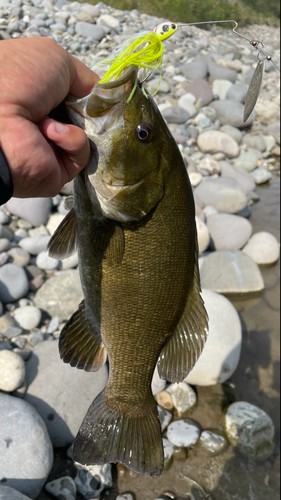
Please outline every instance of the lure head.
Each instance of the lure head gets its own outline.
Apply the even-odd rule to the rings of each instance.
[[[178,29],[178,25],[172,22],[164,22],[156,27],[154,31],[157,34],[161,41],[165,40],[173,35]]]

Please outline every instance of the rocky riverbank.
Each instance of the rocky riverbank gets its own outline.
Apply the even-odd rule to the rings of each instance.
[[[238,449],[245,469],[256,460],[274,464],[273,454],[275,429],[270,416],[255,406],[235,400],[230,382],[240,360],[242,340],[242,323],[228,297],[253,297],[263,293],[265,286],[260,266],[272,266],[279,260],[279,242],[265,227],[257,234],[251,222],[251,206],[259,200],[255,186],[272,181],[280,155],[279,75],[272,64],[267,63],[260,97],[255,110],[245,126],[242,119],[247,89],[257,63],[256,52],[248,43],[228,31],[215,28],[209,32],[193,27],[179,32],[165,43],[163,77],[155,99],[182,152],[194,191],[200,254],[200,269],[204,300],[210,319],[210,336],[203,355],[184,383],[170,386],[155,375],[153,389],[159,408],[165,453],[165,466],[181,499],[209,499],[216,488],[218,476]],[[59,360],[57,341],[62,327],[82,299],[77,254],[64,261],[49,258],[46,250],[50,237],[67,212],[63,203],[72,190],[70,183],[53,199],[13,199],[0,209],[0,453],[0,500],[21,500],[56,497],[63,500],[103,498],[104,491],[112,492],[111,466],[84,468],[70,466],[71,447],[65,457],[65,470],[53,481],[47,481],[53,462],[53,449],[69,449],[89,404],[107,383],[108,367],[95,374],[73,369]],[[163,19],[112,9],[101,3],[95,5],[45,0],[0,0],[0,39],[48,35],[91,67],[109,55],[114,47],[130,34],[153,28]],[[253,26],[242,31],[250,37],[262,39],[278,63],[279,54],[279,32],[274,28]],[[137,492],[137,500],[155,500],[148,491],[142,491],[139,478],[118,467],[120,493],[127,491]],[[266,498],[277,499],[277,489],[257,480],[256,500]],[[175,498],[164,473],[162,499]],[[158,87],[159,75],[154,74],[146,84],[147,90],[153,92]],[[116,500],[132,500],[134,494],[119,495]],[[246,492],[239,500],[252,500],[252,496]]]

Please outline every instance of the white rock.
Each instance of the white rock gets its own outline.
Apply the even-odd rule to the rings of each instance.
[[[202,354],[197,363],[184,382],[194,385],[207,386],[225,382],[235,371],[238,365],[240,358],[242,339],[242,329],[240,320],[237,312],[228,299],[220,295],[209,290],[203,290],[202,295],[209,318],[209,335]]]
[[[7,392],[11,392],[21,387],[25,379],[25,364],[21,357],[12,351],[8,350],[0,350],[0,390]]]
[[[198,237],[199,251],[200,254],[204,252],[208,248],[210,241],[210,237],[208,229],[205,223],[197,216],[195,217],[196,221],[197,233]]]
[[[272,179],[272,175],[269,170],[268,170],[265,168],[258,168],[251,172],[251,176],[253,177],[256,184],[258,185],[263,184],[267,182]]]
[[[267,232],[260,232],[253,235],[250,239],[246,246],[243,248],[243,252],[253,259],[257,264],[264,265],[270,265],[275,263],[279,259],[280,253],[280,246],[276,238],[271,234]]]
[[[225,415],[225,428],[228,438],[233,446],[234,446],[242,453],[248,457],[254,459],[261,461],[267,460],[273,452],[274,448],[274,442],[275,430],[274,425],[270,417],[261,409],[246,402],[239,402],[231,404]]]
[[[167,431],[167,437],[170,442],[175,446],[180,447],[188,447],[193,445],[197,443],[200,438],[201,430],[198,424],[194,420],[188,419],[178,420],[170,424]]]
[[[229,158],[234,158],[238,156],[240,151],[237,142],[228,135],[222,132],[218,131],[207,131],[200,134],[197,140],[198,146],[203,153],[209,153],[214,154],[219,153],[223,153]]]
[[[229,90],[233,85],[229,80],[217,80],[219,79],[213,81],[212,88],[214,96],[216,96],[221,100],[225,100],[228,92]]]
[[[195,187],[199,185],[202,181],[203,180],[203,176],[198,172],[192,172],[189,174],[189,178],[192,186]]]
[[[45,490],[60,500],[76,500],[76,485],[74,480],[69,476],[64,476],[47,483],[45,486]]]
[[[99,21],[103,21],[110,27],[114,28],[118,28],[120,25],[119,20],[114,17],[110,15],[104,14],[106,15],[102,15],[99,19]]]
[[[195,392],[190,385],[184,382],[177,384],[178,383],[172,384],[167,388],[167,392],[172,395],[173,404],[179,417],[184,417],[188,412],[192,408],[196,405],[197,401],[197,396]]]
[[[0,483],[0,500],[30,500],[30,498],[18,491],[13,488],[11,488]]]
[[[173,414],[171,412],[164,408],[158,405],[158,411],[160,420],[161,428],[161,429],[163,433],[171,422],[173,418]]]
[[[246,218],[235,215],[219,213],[207,217],[207,228],[212,239],[216,250],[229,249],[241,249],[249,239],[252,233],[252,225]]]
[[[173,455],[174,455],[176,449],[175,447],[168,439],[164,438],[162,440],[163,444],[164,454],[164,468],[166,468],[166,469],[170,466],[173,459]]]
[[[21,327],[26,330],[31,330],[35,328],[37,328],[41,321],[42,315],[41,311],[35,307],[33,306],[24,306],[26,307],[21,307],[15,310],[14,313],[14,318],[17,324]]]
[[[4,304],[18,300],[26,296],[29,289],[29,285],[27,277],[25,272],[23,268],[19,266],[12,264],[7,264],[0,268],[0,299]]]
[[[212,206],[208,205],[207,206],[203,208],[203,211],[206,217],[208,217],[212,215],[218,214],[218,212],[216,208]]]
[[[66,270],[76,268],[78,265],[78,254],[76,251],[76,253],[69,257],[65,259],[64,259],[60,262],[59,269]]]
[[[178,106],[186,110],[189,114],[190,118],[192,118],[196,116],[197,114],[197,110],[194,105],[194,104],[196,100],[194,96],[191,94],[189,93],[182,96],[181,96],[178,102]]]
[[[50,236],[45,235],[41,235],[43,236],[40,236],[24,238],[19,242],[19,246],[24,250],[32,255],[38,255],[40,252],[47,251],[47,247],[50,240]]]
[[[51,215],[49,219],[46,227],[50,235],[53,235],[56,230],[65,217],[64,215],[59,213],[54,213],[56,214]]]
[[[40,252],[37,257],[36,260],[36,266],[40,269],[48,271],[54,270],[58,268],[60,264],[60,260],[54,259],[50,257],[49,258],[48,252]]]
[[[99,496],[100,493],[106,488],[111,488],[113,483],[112,481],[111,464],[102,465],[84,466],[76,462],[75,461],[75,465],[77,469],[77,473],[75,479],[76,486],[79,493],[87,500],[91,500]]]
[[[156,366],[154,373],[152,381],[152,392],[154,396],[163,391],[164,390],[165,390],[167,383],[166,381],[160,378],[157,367]]]
[[[208,450],[209,452],[214,453],[218,453],[224,450],[227,445],[227,442],[225,438],[219,434],[212,431],[206,430],[204,430],[201,435],[200,439],[200,443],[202,447]]]
[[[211,175],[215,174],[219,174],[221,170],[219,163],[211,157],[209,155],[201,160],[199,164],[199,168],[205,170]]]

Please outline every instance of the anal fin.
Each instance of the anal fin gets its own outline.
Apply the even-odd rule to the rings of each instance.
[[[201,294],[200,279],[198,265],[198,248],[196,243],[196,250],[194,272],[193,280],[188,293],[186,305],[181,318],[174,332],[162,350],[157,364],[160,377],[173,383],[178,383],[184,380],[195,365],[199,358],[202,352],[206,342],[208,333],[208,317]]]
[[[77,246],[77,224],[76,215],[74,209],[72,208],[63,220],[53,235],[49,243],[48,248],[49,253],[50,257],[57,259],[64,259],[69,257],[75,253]]]
[[[93,330],[86,318],[85,311],[85,304],[83,300],[78,309],[66,324],[61,333],[59,341],[59,349],[60,355],[64,362],[70,364],[71,366],[91,372],[98,371],[105,362],[107,358],[107,352],[106,348],[102,342],[100,335]]]

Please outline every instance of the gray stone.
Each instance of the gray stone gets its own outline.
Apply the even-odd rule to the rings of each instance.
[[[242,135],[241,131],[237,128],[230,125],[225,125],[220,128],[221,133],[222,132],[225,133],[231,137],[236,141],[238,145],[240,145],[242,141]]]
[[[76,485],[74,480],[69,476],[64,476],[49,482],[45,486],[45,490],[50,493],[59,500],[76,500]]]
[[[233,249],[240,250],[248,241],[252,233],[252,225],[246,218],[235,215],[219,213],[208,217],[207,218],[207,228],[209,232],[216,250]]]
[[[166,93],[170,92],[170,87],[168,83],[162,78],[159,86],[159,78],[154,78],[145,84],[145,87],[150,94],[154,94],[157,90],[159,88],[158,92],[161,93]]]
[[[50,258],[48,252],[44,251],[46,252],[41,252],[37,255],[36,262],[36,266],[40,269],[47,271],[55,270],[58,269],[59,265],[60,265],[60,261],[56,259]]]
[[[18,242],[22,239],[28,236],[28,234],[26,230],[24,229],[19,229],[15,231],[14,235],[14,239],[17,243]]]
[[[29,288],[28,280],[24,271],[22,267],[11,264],[7,264],[0,268],[0,299],[4,304],[16,301],[26,296],[28,292]]]
[[[14,240],[14,234],[7,228],[1,224],[0,225],[0,238],[3,239],[8,239],[10,242]]]
[[[256,149],[257,150],[263,152],[266,150],[266,143],[264,137],[261,135],[250,135],[246,134],[243,138],[243,144],[245,144],[250,148]]]
[[[198,137],[197,142],[199,147],[202,152],[214,154],[219,153],[223,153],[229,158],[236,158],[239,154],[239,147],[236,141],[230,137],[230,136],[219,131],[208,131],[201,133]]]
[[[116,17],[106,14],[104,15],[103,15],[99,18],[99,22],[103,21],[104,22],[110,27],[116,29],[120,27],[120,23],[118,19]]]
[[[11,488],[2,484],[0,484],[0,500],[31,500],[30,498],[23,494],[13,488]]]
[[[152,392],[154,396],[155,396],[164,390],[165,390],[167,383],[166,381],[160,378],[157,367],[156,366],[154,373],[152,381]]]
[[[51,198],[29,198],[23,199],[17,198],[13,198],[7,202],[6,206],[8,210],[11,214],[25,219],[31,223],[35,227],[46,224],[51,208]]]
[[[274,425],[270,417],[261,409],[246,402],[237,402],[230,405],[225,416],[225,429],[229,440],[234,447],[243,454],[252,459],[260,461],[265,461],[271,456],[274,450],[275,440],[275,430]]]
[[[235,103],[229,100],[223,100],[221,101],[216,101],[211,103],[210,105],[217,113],[218,118],[220,121],[221,125],[230,125],[239,129],[243,129],[251,126],[255,120],[256,114],[254,110],[248,119],[244,124],[244,106],[240,103]]]
[[[170,442],[175,446],[179,447],[183,447],[185,448],[193,445],[197,443],[200,438],[201,432],[200,426],[194,420],[190,419],[185,419],[183,420],[178,420],[170,424],[167,431],[167,437]]]
[[[134,500],[134,498],[132,494],[130,493],[123,493],[125,494],[118,495],[116,498],[116,500]]]
[[[58,330],[60,323],[60,321],[58,317],[53,317],[55,318],[52,318],[48,326],[47,331],[48,334],[52,334],[57,330]]]
[[[267,232],[260,232],[253,235],[250,239],[246,246],[243,248],[243,252],[247,254],[253,261],[260,265],[271,265],[277,262],[279,258],[280,254],[280,248],[279,243],[275,237],[271,234]]]
[[[50,236],[49,236],[41,235],[43,236],[30,237],[22,239],[19,243],[20,247],[27,252],[32,255],[38,255],[38,254],[47,250],[47,247],[50,240]]]
[[[251,172],[256,168],[257,164],[257,158],[255,154],[249,151],[247,152],[242,151],[238,158],[237,158],[233,161],[234,167],[245,172]]]
[[[53,450],[45,424],[34,408],[23,400],[6,394],[0,393],[0,454],[2,458],[0,465],[0,481],[6,478],[5,485],[15,489],[33,499],[37,498],[50,472],[53,462]]]
[[[221,174],[221,176],[226,177],[230,177],[232,178],[238,183],[245,193],[247,193],[251,191],[254,191],[256,187],[255,183],[251,176],[247,172],[243,172],[239,170],[238,170],[228,163],[226,162],[220,162]]]
[[[45,282],[36,294],[34,298],[34,302],[35,306],[48,312],[51,317],[59,317],[60,321],[68,320],[73,313],[78,309],[78,306],[83,297],[78,270],[68,270],[70,271],[65,271],[54,276]]]
[[[241,251],[237,250],[220,250],[212,253],[205,257],[201,269],[201,284],[203,288],[209,289],[223,294],[232,295],[251,295],[260,294],[264,288],[264,282],[258,266],[251,258]]]
[[[213,454],[217,454],[223,451],[227,447],[227,443],[226,438],[217,432],[216,432],[209,430],[204,430],[201,435],[200,440],[200,442],[201,446],[211,453]]]
[[[219,178],[206,178],[194,191],[197,197],[202,200],[205,206],[208,205],[212,206],[220,212],[227,213],[236,213],[245,208],[247,204],[247,198],[244,192],[239,185],[234,179],[227,177],[223,177]]]
[[[211,60],[209,60],[208,63],[208,67],[210,75],[212,78],[220,80],[227,80],[233,83],[235,83],[237,78],[237,72],[234,70],[230,69],[218,64]]]
[[[263,184],[271,180],[272,179],[272,175],[269,170],[268,170],[265,168],[258,168],[251,172],[251,176],[252,176],[254,180],[257,185]]]
[[[193,95],[198,99],[200,98],[202,102],[203,105],[206,106],[210,104],[214,97],[213,94],[212,89],[210,85],[206,80],[202,79],[197,79],[187,86],[187,92],[192,94]]]
[[[197,396],[195,392],[191,386],[184,382],[177,384],[178,383],[172,384],[167,388],[167,392],[171,395],[174,407],[179,417],[185,417],[196,404],[197,402]]]
[[[208,67],[207,62],[201,57],[203,56],[197,56],[193,62],[182,65],[180,68],[181,73],[188,79],[190,80],[203,79],[208,75]]]
[[[186,110],[189,115],[190,118],[192,118],[196,116],[197,114],[197,110],[194,105],[194,103],[190,98],[191,95],[193,98],[192,94],[183,94],[178,101],[178,106],[183,109]]]
[[[276,141],[274,137],[269,135],[270,136],[262,136],[264,141],[265,141],[266,146],[266,150],[267,152],[271,152],[272,150],[276,145]]]
[[[7,326],[7,327],[3,329],[2,334],[5,338],[10,339],[11,339],[18,336],[22,334],[22,329],[18,327],[14,326]]]
[[[213,93],[215,97],[219,98],[219,100],[225,100],[226,98],[226,96],[229,90],[233,85],[229,80],[221,80],[217,79],[213,81],[212,87]]]
[[[93,5],[86,3],[81,5],[81,10],[88,13],[94,17],[98,17],[100,15],[100,11],[97,5]]]
[[[274,137],[276,141],[277,144],[280,145],[280,120],[274,123],[270,124],[266,127],[264,131],[265,135],[270,135]]]
[[[10,249],[7,253],[9,257],[9,263],[23,267],[27,266],[29,264],[30,258],[30,254],[25,251],[21,248],[17,247]]]
[[[77,470],[77,474],[75,478],[75,482],[77,487],[78,492],[82,495],[85,500],[91,500],[94,498],[99,497],[99,494],[106,488],[111,488],[113,483],[112,480],[111,465],[107,464],[103,465],[83,466],[81,464],[75,463]]]
[[[210,237],[208,229],[206,225],[200,218],[196,216],[196,220],[197,234],[198,238],[199,252],[200,254],[206,251],[210,243]]]
[[[105,366],[95,373],[91,373],[76,369],[65,363],[60,359],[57,341],[41,342],[34,347],[33,352],[26,366],[26,377],[28,388],[24,399],[34,406],[45,422],[49,432],[52,442],[55,447],[64,447],[71,444],[92,401],[104,388],[106,384],[108,376],[108,370]]]
[[[7,312],[8,313],[6,313],[0,317],[0,333],[2,333],[6,327],[13,326],[15,326],[15,322],[13,317]]]
[[[226,99],[244,104],[245,104],[246,98],[248,92],[248,88],[245,84],[241,83],[238,83],[229,88],[229,89],[226,96]]]
[[[29,344],[33,347],[38,344],[44,341],[44,337],[42,332],[40,331],[35,331],[31,333],[27,336]]]
[[[106,34],[105,31],[102,26],[97,26],[97,25],[86,22],[77,22],[75,28],[76,33],[81,35],[87,38],[91,38],[96,41],[100,41],[104,38]]]
[[[7,252],[9,250],[10,246],[10,241],[6,238],[1,238],[0,241],[0,253],[5,252]]]
[[[6,264],[7,264],[8,260],[9,262],[9,257],[7,253],[6,252],[2,252],[0,255],[0,267]]]
[[[163,432],[167,429],[168,426],[171,422],[173,418],[173,414],[171,412],[164,408],[158,405],[158,410],[160,421],[162,433]]]
[[[31,330],[38,327],[41,321],[42,314],[40,310],[37,308],[33,306],[24,306],[26,307],[21,307],[15,310],[14,313],[14,318],[18,325],[22,328],[26,330]]]
[[[172,123],[181,124],[186,122],[190,117],[188,112],[184,109],[178,106],[173,106],[163,110],[162,114],[165,119],[168,123]]]
[[[7,392],[11,392],[21,387],[25,379],[25,366],[24,362],[20,356],[13,352],[9,350],[0,350],[0,390]]]
[[[203,386],[207,386],[224,383],[232,376],[236,369],[240,359],[242,340],[242,326],[238,314],[233,306],[228,299],[210,290],[203,289],[202,295],[209,318],[209,335],[201,356],[193,369],[186,378],[185,381],[193,385]],[[224,272],[222,268],[216,272]]]
[[[8,224],[10,221],[10,219],[8,215],[0,209],[0,224]]]
[[[198,172],[192,172],[189,174],[189,178],[192,186],[195,187],[197,186],[202,182],[203,178],[202,174],[201,174]]]
[[[164,454],[164,469],[167,470],[170,466],[173,460],[173,456],[175,452],[176,448],[168,439],[164,438],[162,439]]]

